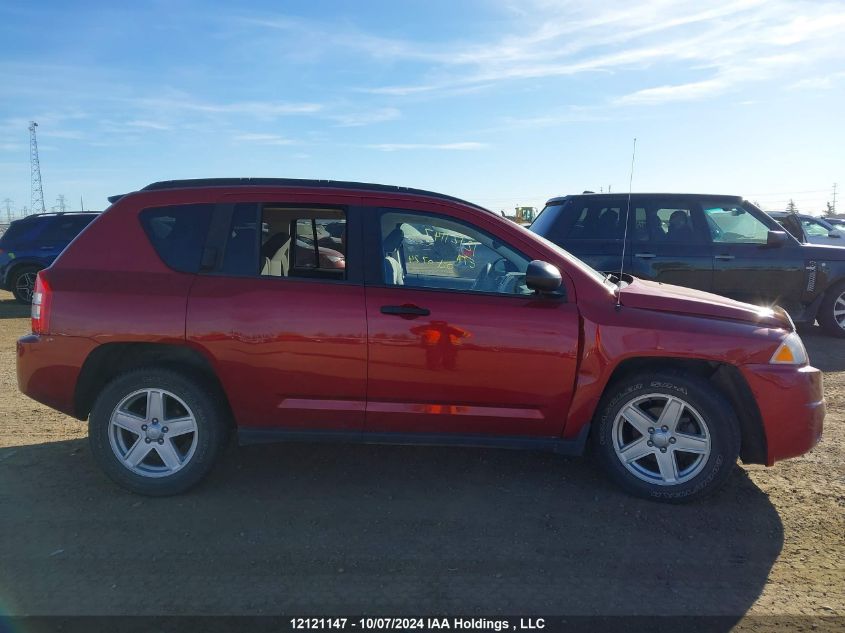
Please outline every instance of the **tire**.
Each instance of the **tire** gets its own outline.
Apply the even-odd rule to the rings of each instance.
[[[688,502],[709,495],[723,485],[735,466],[740,447],[740,432],[738,420],[731,406],[718,390],[701,378],[682,372],[658,372],[627,377],[612,385],[600,403],[592,431],[593,449],[611,479],[631,494],[654,500],[676,503]]]
[[[13,271],[10,281],[10,286],[15,299],[20,303],[28,305],[31,304],[35,281],[37,274],[42,268],[37,266],[22,266]]]
[[[820,306],[817,318],[824,332],[829,335],[841,338],[845,338],[845,280],[828,289]]]
[[[113,481],[131,492],[151,496],[166,496],[184,492],[199,482],[211,469],[225,443],[227,432],[227,408],[217,390],[202,382],[170,369],[146,368],[131,371],[118,376],[107,385],[96,399],[89,418],[89,443],[96,462]]]

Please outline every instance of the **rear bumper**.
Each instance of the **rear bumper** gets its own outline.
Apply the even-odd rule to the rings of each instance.
[[[69,415],[76,417],[75,404],[75,391],[82,365],[84,361],[97,344],[89,339],[77,337],[27,335],[18,340],[16,360],[18,386],[21,392],[35,400]]]
[[[772,466],[776,461],[801,455],[812,449],[821,438],[826,407],[824,397],[822,371],[810,366],[799,367],[768,365],[748,365],[740,368],[754,396],[761,414],[767,443],[767,465]]]

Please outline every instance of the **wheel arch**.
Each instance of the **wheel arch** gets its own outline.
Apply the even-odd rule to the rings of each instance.
[[[5,272],[5,278],[2,282],[10,288],[13,279],[17,271],[24,267],[33,267],[42,270],[48,267],[44,262],[26,258],[22,259],[16,258],[7,268]]]
[[[184,345],[161,343],[113,342],[100,345],[89,354],[82,366],[75,389],[74,406],[76,417],[83,420],[88,417],[98,394],[113,377],[126,371],[148,367],[167,368],[187,373],[215,389],[219,394],[226,406],[229,419],[233,419],[227,396],[209,360],[198,351]]]
[[[676,372],[695,376],[707,381],[725,397],[734,410],[739,421],[741,440],[740,457],[745,464],[765,464],[767,457],[767,443],[761,414],[748,383],[737,368],[731,364],[701,359],[693,359],[669,357],[635,357],[623,360],[615,367],[602,392],[602,399],[619,381],[636,374]]]

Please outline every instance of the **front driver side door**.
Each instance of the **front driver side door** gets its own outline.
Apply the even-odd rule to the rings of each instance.
[[[791,239],[786,243],[778,246],[768,246],[767,241],[769,225],[741,205],[705,201],[702,206],[711,231],[714,249],[714,292],[735,299],[759,305],[781,304],[790,311],[798,311],[797,299],[803,294],[805,272],[805,265],[802,247]]]
[[[530,258],[497,236],[449,213],[380,208],[367,215],[367,260],[368,380],[365,428],[366,432],[557,437],[562,433],[574,386],[578,348],[578,312],[575,304],[563,298],[538,297],[526,289],[523,276]],[[413,226],[412,237],[420,233],[433,237],[432,243],[406,237],[405,226]]]

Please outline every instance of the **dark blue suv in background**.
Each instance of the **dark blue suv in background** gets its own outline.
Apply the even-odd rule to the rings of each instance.
[[[13,293],[16,299],[22,303],[30,303],[37,272],[49,266],[69,243],[98,215],[93,212],[74,212],[72,213],[49,213],[32,215],[12,222],[0,238],[0,287]]]

